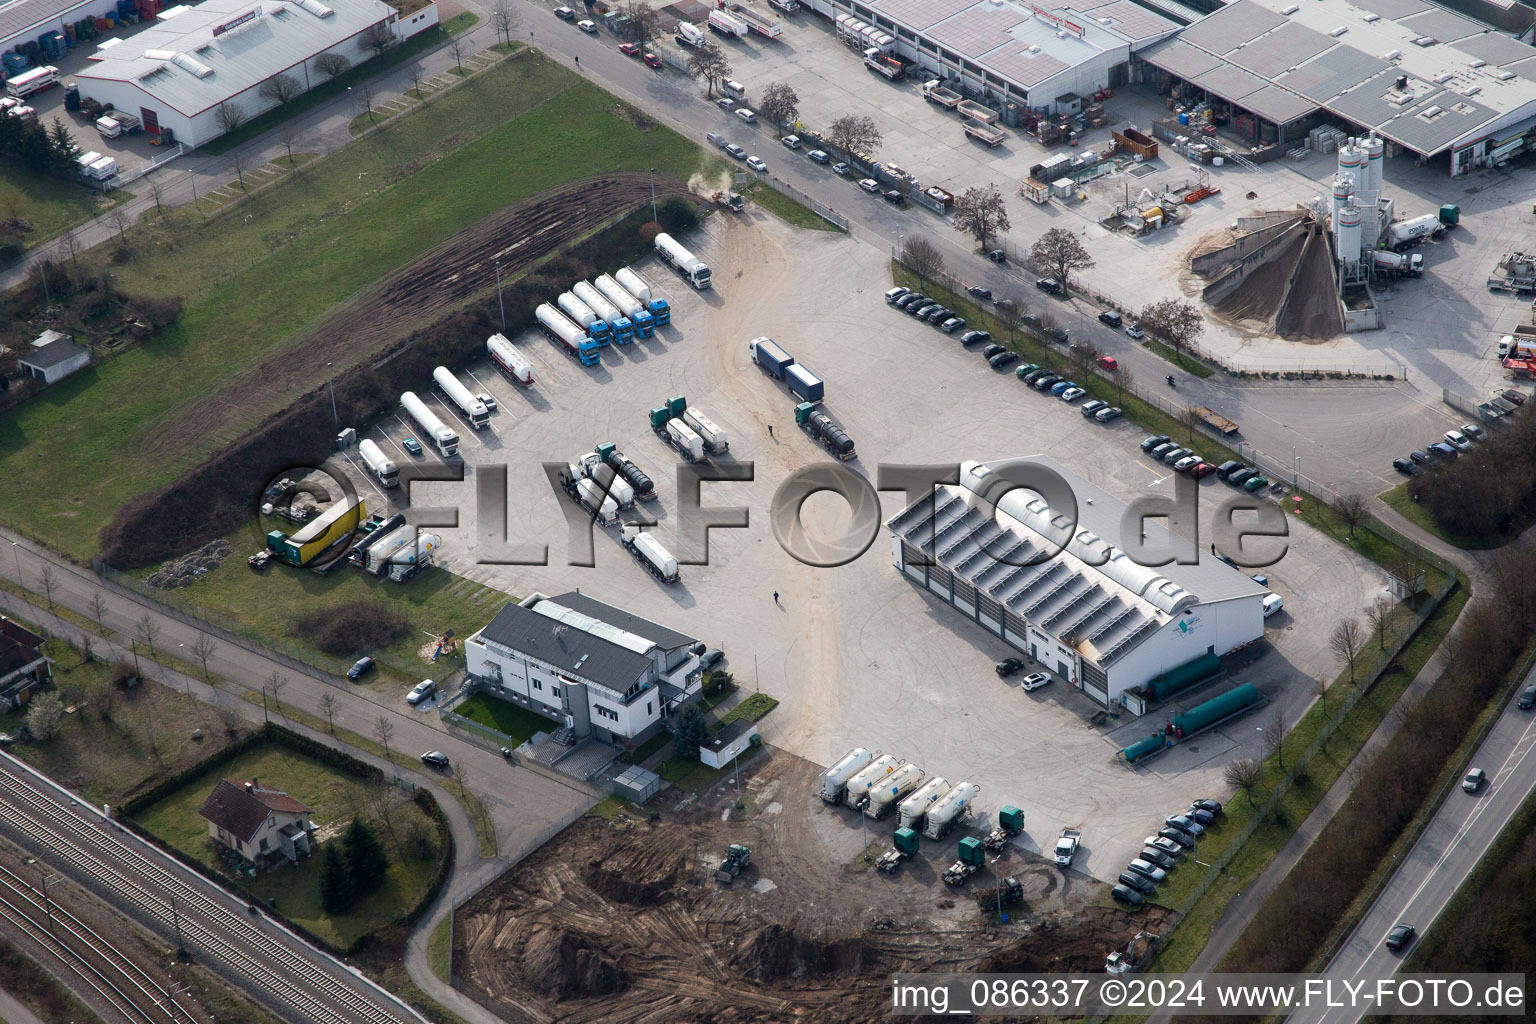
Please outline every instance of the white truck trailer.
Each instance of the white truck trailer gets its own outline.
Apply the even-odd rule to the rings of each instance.
[[[711,275],[710,268],[664,231],[656,236],[654,244],[657,256],[676,270],[697,290],[703,290],[711,287]]]
[[[433,372],[434,381],[447,399],[476,430],[483,429],[489,425],[489,411],[483,402],[468,390],[446,366],[437,366]]]
[[[487,342],[487,350],[495,363],[517,383],[524,387],[530,387],[534,382],[533,365],[521,351],[501,333],[491,335]]]
[[[370,439],[364,439],[359,445],[359,454],[368,469],[384,487],[393,487],[398,485],[398,466],[394,461],[388,458],[378,444]]]
[[[445,459],[458,453],[459,436],[450,428],[413,392],[407,391],[401,395],[400,401],[407,414],[417,425],[426,437],[438,450]]]
[[[646,570],[664,583],[671,584],[678,582],[680,578],[677,561],[664,546],[649,533],[634,525],[627,524],[623,527],[621,543]]]

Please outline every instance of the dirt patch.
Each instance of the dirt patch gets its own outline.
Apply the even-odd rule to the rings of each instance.
[[[658,798],[658,821],[581,819],[461,908],[454,917],[454,983],[505,1020],[678,1024],[786,1021],[814,1024],[886,1019],[891,974],[901,972],[1101,968],[1107,951],[1122,947],[1139,929],[1163,929],[1168,913],[1154,906],[1134,914],[1095,904],[1103,884],[1065,873],[1015,845],[962,889],[947,888],[938,877],[954,856],[957,836],[929,844],[894,876],[877,874],[860,860],[861,832],[857,814],[823,805],[813,792],[821,767],[774,749],[742,770],[751,814],[733,820],[734,787],[726,785],[696,799]],[[995,869],[1019,878],[1026,892],[1026,906],[1013,908],[1007,925],[978,911],[971,890],[996,885]],[[713,879],[718,862],[732,842],[750,846],[753,863],[729,886]],[[881,840],[889,834],[889,822],[869,828]]]
[[[1233,320],[1253,320],[1267,325],[1285,300],[1288,284],[1299,257],[1305,236],[1298,235],[1252,273],[1232,292],[1212,307],[1223,318]]]
[[[1313,234],[1309,239],[1291,288],[1288,300],[1277,322],[1277,333],[1288,340],[1310,342],[1326,341],[1342,333],[1343,323],[1335,288],[1332,253],[1325,235]]]

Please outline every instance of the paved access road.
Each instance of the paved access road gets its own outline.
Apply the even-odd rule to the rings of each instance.
[[[1472,767],[1480,767],[1490,776],[1479,794],[1471,795],[1455,788],[1366,915],[1327,967],[1324,975],[1331,980],[1372,981],[1396,974],[1410,949],[1394,954],[1382,944],[1389,930],[1400,922],[1413,925],[1421,936],[1429,930],[1501,831],[1536,786],[1536,715],[1519,709],[1511,702],[1473,758]],[[1366,1010],[1342,1007],[1293,1013],[1289,1019],[1298,1024],[1350,1024],[1365,1015]],[[1521,684],[1522,689],[1536,681],[1535,670]]]

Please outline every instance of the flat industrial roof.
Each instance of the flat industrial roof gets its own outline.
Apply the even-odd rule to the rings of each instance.
[[[1423,0],[1239,0],[1186,28],[1178,37],[1141,51],[1141,59],[1281,124],[1321,107],[1375,131],[1415,152],[1430,155],[1476,139],[1497,127],[1536,113],[1536,48],[1501,34],[1472,19]],[[1250,89],[1254,76],[1268,84],[1265,90]]]
[[[92,0],[13,0],[0,5],[0,42],[8,41],[18,35],[33,38],[50,29],[60,29],[63,21],[79,20],[68,15],[86,6]]]
[[[1179,23],[1127,0],[1040,0],[1039,4],[1007,0],[867,0],[867,7],[877,15],[952,52],[967,62],[1029,89],[1101,53],[1128,47],[1132,49],[1166,37],[1179,29]]]
[[[213,107],[309,59],[393,16],[394,10],[378,0],[207,0],[199,5],[132,36],[108,50],[97,50],[89,67],[77,73],[75,78],[129,82],[189,117]]]

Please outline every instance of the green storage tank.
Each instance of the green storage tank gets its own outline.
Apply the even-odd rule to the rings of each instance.
[[[1024,821],[1024,813],[1021,809],[1011,806],[1005,806],[999,813],[999,825],[1005,829],[1016,833],[1023,831]]]
[[[981,840],[973,837],[966,837],[959,840],[958,858],[961,863],[979,865],[985,865],[985,851]]]
[[[669,399],[667,403],[667,407],[669,412],[672,417],[677,417],[681,416],[687,407],[685,396],[676,396]]]
[[[650,423],[653,429],[662,429],[671,417],[671,415],[665,405],[664,407],[650,409],[649,417]]]
[[[919,847],[919,836],[912,828],[903,827],[896,830],[893,842],[897,850],[910,855],[917,855]]]
[[[1183,691],[1220,673],[1221,669],[1219,658],[1213,653],[1208,652],[1180,666],[1154,677],[1145,687],[1149,695],[1155,702],[1162,702]]]
[[[1258,691],[1250,684],[1243,684],[1172,719],[1172,725],[1186,738],[1220,721],[1260,703],[1262,698]]]
[[[1155,753],[1164,748],[1164,736],[1159,733],[1154,733],[1146,738],[1125,748],[1121,752],[1121,756],[1127,763],[1132,764]]]

